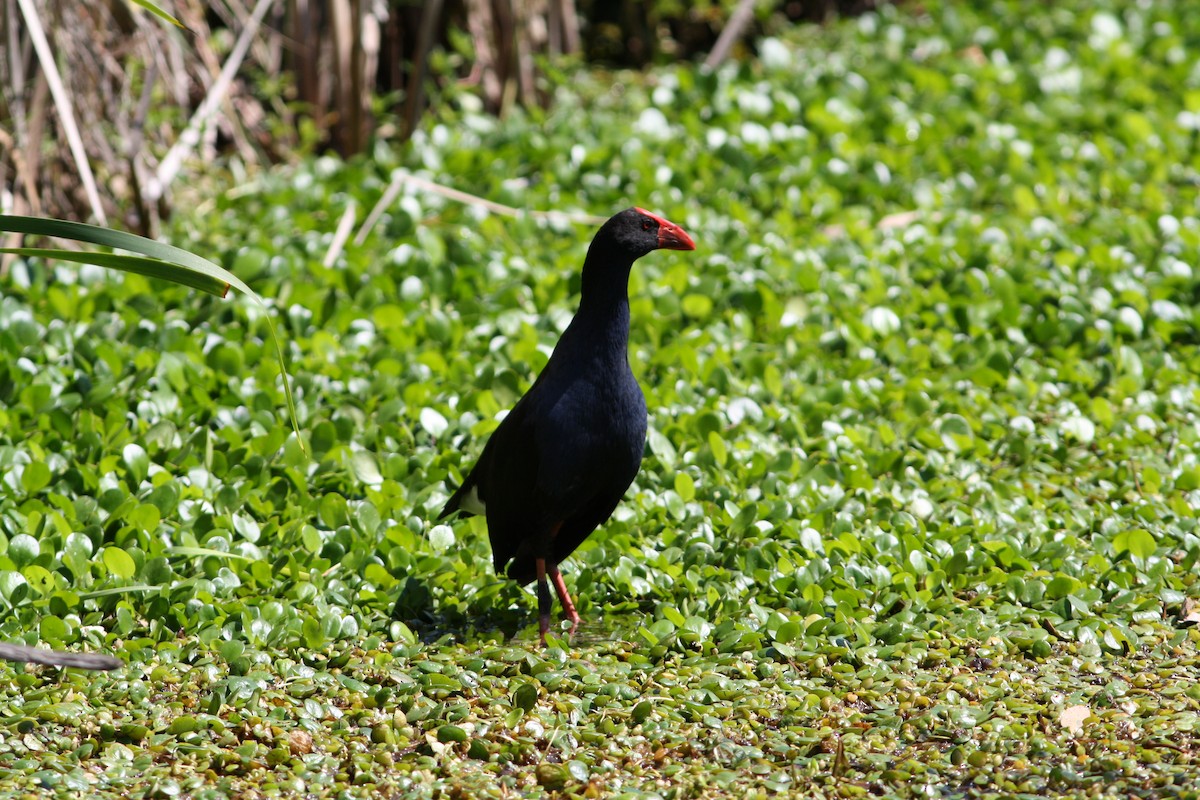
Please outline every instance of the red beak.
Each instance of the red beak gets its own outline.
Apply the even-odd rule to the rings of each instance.
[[[662,249],[683,250],[695,250],[695,244],[688,234],[678,225],[640,208],[636,208],[637,211],[657,221],[659,225],[658,240],[658,247]]]

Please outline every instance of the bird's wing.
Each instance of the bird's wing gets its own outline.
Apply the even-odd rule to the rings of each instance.
[[[515,446],[525,450],[532,443],[533,435],[529,430],[530,408],[536,403],[537,391],[549,369],[547,368],[538,375],[534,382],[489,437],[479,458],[460,486],[447,501],[439,515],[439,521],[457,510],[469,514],[483,514],[491,488],[489,477],[493,471],[493,463],[499,455],[511,451]]]
[[[521,447],[523,438],[533,438],[525,431],[529,404],[525,402],[527,395],[519,401],[491,435],[478,459],[459,487],[447,501],[437,519],[441,519],[456,511],[461,511],[468,514],[479,514],[483,512],[491,492],[495,462],[514,447]]]

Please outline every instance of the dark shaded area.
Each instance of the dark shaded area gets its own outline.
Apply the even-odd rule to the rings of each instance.
[[[492,606],[476,609],[459,606],[440,608],[435,605],[432,592],[422,579],[410,576],[404,582],[391,614],[392,618],[403,622],[425,643],[436,642],[449,635],[458,642],[497,632],[506,640],[514,639],[524,629],[536,623],[536,616],[533,611],[510,607]]]
[[[583,60],[608,66],[638,68],[674,60],[702,60],[710,51],[729,20],[733,5],[714,1],[686,4],[621,0],[576,0],[566,19],[548,12],[542,26],[531,26],[514,0],[391,0],[379,24],[378,50],[364,53],[359,45],[333,59],[348,69],[321,67],[331,48],[330,29],[337,26],[329,4],[293,2],[282,25],[291,39],[283,64],[293,73],[297,97],[327,135],[325,144],[345,156],[363,150],[373,128],[366,91],[390,99],[391,109],[403,122],[401,134],[407,137],[431,101],[427,94],[452,80],[478,86],[487,107],[498,114],[508,103],[544,104],[546,98],[536,84],[537,57],[570,54],[577,38]],[[794,23],[823,23],[837,17],[858,15],[876,9],[882,0],[789,0],[755,8],[755,18],[741,37],[741,44],[753,50],[756,39]],[[430,66],[438,53],[459,55],[456,73],[440,73]],[[350,21],[354,42],[370,33],[372,23],[364,17]],[[554,36],[555,26],[571,28],[575,36]],[[530,27],[544,28],[549,32],[543,37],[529,33]],[[355,68],[368,70],[362,79],[354,79]],[[560,9],[565,0],[555,0]]]
[[[579,10],[584,21],[581,30],[584,56],[588,61],[623,67],[643,67],[658,61],[674,59],[691,60],[701,58],[711,50],[729,18],[730,7],[714,1],[693,3],[681,12],[676,12],[677,4],[648,3],[635,0],[579,0]],[[756,7],[756,18],[746,32],[744,41],[753,47],[754,41],[772,28],[777,28],[787,23],[823,23],[838,17],[855,16],[873,10],[883,3],[879,0],[789,0],[765,9]]]
[[[642,68],[652,64],[745,57],[764,34],[777,34],[792,26],[872,10],[881,0],[777,0],[752,6],[730,0],[636,2],[632,0],[545,0],[537,5],[519,0],[281,0],[265,8],[245,58],[208,124],[215,135],[186,157],[235,155],[246,164],[270,164],[315,151],[333,150],[346,158],[365,151],[375,139],[404,142],[449,87],[459,86],[480,96],[487,111],[499,115],[512,106],[546,106],[550,100],[544,68],[565,58],[618,67]],[[40,14],[54,52],[59,53],[85,160],[71,150],[27,26],[18,14],[0,15],[0,36],[13,56],[0,62],[0,183],[13,187],[12,212],[81,220],[109,215],[133,231],[153,237],[171,208],[171,186],[179,170],[158,177],[161,155],[175,144],[184,125],[208,98],[235,42],[250,22],[224,3],[209,0],[176,8],[188,35],[177,36],[166,23],[135,23],[127,3],[47,4]],[[85,161],[98,177],[94,198],[80,175]],[[724,30],[731,34],[718,51],[713,47]]]

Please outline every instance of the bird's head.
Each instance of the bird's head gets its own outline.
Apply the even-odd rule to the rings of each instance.
[[[608,233],[620,249],[630,254],[635,259],[657,249],[695,250],[695,243],[680,226],[643,209],[634,207],[625,210],[612,217],[604,226],[604,232]]]

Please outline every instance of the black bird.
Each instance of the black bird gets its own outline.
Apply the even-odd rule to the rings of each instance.
[[[488,440],[477,463],[443,508],[439,520],[455,511],[486,515],[495,570],[523,584],[538,580],[539,629],[543,640],[550,627],[551,599],[546,577],[551,579],[574,633],[581,621],[557,567],[593,530],[608,519],[639,470],[645,444],[647,415],[644,396],[631,370],[627,353],[630,318],[627,281],[633,261],[656,249],[695,250],[695,243],[679,226],[641,208],[628,208],[609,219],[594,236],[583,265],[579,309],[560,339],[544,369]]]

